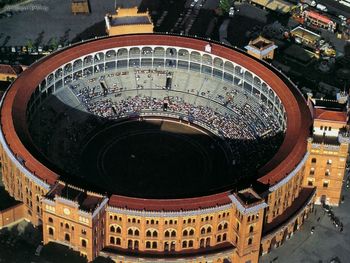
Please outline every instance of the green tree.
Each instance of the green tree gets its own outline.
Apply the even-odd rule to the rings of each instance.
[[[219,4],[219,8],[220,8],[223,14],[227,14],[229,11],[234,2],[234,0],[220,0]]]

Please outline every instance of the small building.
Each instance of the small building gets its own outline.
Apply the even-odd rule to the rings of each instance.
[[[290,35],[294,38],[297,43],[299,43],[299,42],[312,47],[314,48],[317,44],[321,38],[322,37],[318,34],[302,27],[301,26],[297,26],[297,27],[290,31]]]
[[[285,14],[291,12],[295,6],[294,4],[281,0],[250,0],[250,3],[254,5],[258,5],[263,7],[263,9],[267,9],[281,13]]]
[[[153,33],[153,24],[150,16],[148,12],[139,13],[137,6],[132,8],[118,8],[115,15],[108,14],[105,16],[106,30],[107,34],[110,36],[127,34],[140,33]]]
[[[21,66],[13,66],[5,64],[0,64],[0,81],[10,81],[10,82],[15,80],[19,74],[23,71]]]
[[[336,22],[335,22],[330,18],[323,14],[321,14],[315,11],[309,10],[307,10],[302,13],[303,19],[304,17],[304,22],[308,22],[317,27],[326,29],[333,32],[335,31],[337,24]]]
[[[274,42],[267,39],[261,36],[259,36],[259,37],[253,40],[252,39],[246,47],[245,45],[245,49],[247,49],[248,54],[252,55],[260,59],[273,59],[274,55],[274,51],[277,47],[274,43]]]
[[[79,14],[89,14],[90,12],[89,4],[88,0],[72,0],[71,4],[71,8],[72,12],[74,15]]]

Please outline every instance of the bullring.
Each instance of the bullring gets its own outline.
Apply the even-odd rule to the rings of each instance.
[[[295,86],[282,74],[268,64],[261,62],[241,51],[218,43],[190,37],[156,34],[113,37],[89,41],[66,48],[40,60],[23,73],[14,83],[3,98],[1,112],[1,155],[5,186],[9,193],[26,204],[30,220],[35,224],[43,224],[45,242],[61,242],[80,251],[90,260],[100,253],[107,255],[118,261],[132,262],[139,258],[150,260],[171,261],[174,257],[187,262],[198,262],[207,259],[217,262],[257,262],[259,255],[269,249],[263,241],[264,237],[277,233],[280,225],[287,236],[300,225],[299,214],[306,213],[312,208],[313,189],[302,187],[303,166],[308,156],[306,147],[311,125],[310,111],[304,99]],[[274,123],[272,127],[282,134],[280,146],[276,148],[272,156],[241,180],[226,181],[212,188],[193,180],[191,188],[200,187],[196,191],[177,194],[143,195],[138,187],[130,192],[114,188],[95,187],[94,181],[84,182],[83,174],[76,173],[76,179],[71,180],[70,176],[74,171],[64,171],[66,167],[74,167],[68,163],[55,163],[58,146],[44,145],[39,127],[47,126],[48,120],[40,119],[40,110],[56,118],[54,123],[71,124],[76,115],[77,120],[94,118],[93,123],[106,119],[114,125],[121,125],[121,120],[152,124],[159,131],[159,127],[167,128],[167,136],[179,132],[179,125],[184,125],[184,134],[192,134],[192,129],[211,138],[220,138],[225,141],[229,136],[223,126],[206,123],[198,111],[213,111],[219,122],[234,110],[249,111],[250,107],[267,111],[265,117],[255,117],[263,123],[269,120]],[[269,210],[271,196],[280,195],[281,189],[288,194],[284,198],[287,205],[282,205],[276,214]],[[118,105],[129,105],[136,103],[150,107],[146,112],[144,106],[136,111],[131,107],[130,114],[119,114]],[[293,216],[278,226],[276,219],[286,211],[293,203],[297,204]],[[257,137],[267,136],[275,130],[261,128],[261,132],[252,129]],[[235,173],[236,158],[228,158],[229,175]],[[141,153],[129,152],[125,162],[133,162]],[[99,101],[107,99],[108,110],[100,112]],[[183,114],[183,103],[189,104],[192,112]],[[213,169],[207,177],[211,179],[217,169]],[[112,155],[113,151],[105,149],[104,155]],[[175,132],[171,125],[162,126],[168,122],[176,126]],[[241,100],[247,101],[244,105],[237,106]],[[55,149],[54,156],[46,147]],[[209,143],[207,149],[218,147]],[[187,85],[199,82],[201,86]],[[111,166],[110,171],[117,170],[116,166]],[[224,97],[230,92],[234,94],[230,97]],[[72,140],[81,140],[74,135]],[[226,149],[220,154],[227,155]],[[204,155],[211,150],[203,150]]]

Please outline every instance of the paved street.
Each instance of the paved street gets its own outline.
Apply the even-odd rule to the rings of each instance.
[[[56,0],[33,0],[32,2],[22,6],[23,11],[14,13],[11,17],[6,17],[0,18],[0,46],[5,45],[25,45],[29,39],[42,45],[46,44],[52,37],[66,42],[71,40],[78,34],[82,32],[87,28],[99,22],[102,22],[106,13],[114,13],[114,6],[115,0],[89,0],[92,12],[88,15],[73,15],[71,12],[70,0],[59,0],[59,5]],[[141,0],[116,0],[117,6],[130,7],[135,6],[139,6]]]
[[[289,240],[280,247],[271,251],[271,253],[261,257],[260,263],[268,263],[272,262],[277,263],[329,263],[333,259],[337,257],[343,263],[349,262],[350,250],[350,234],[349,236],[350,228],[350,190],[345,190],[343,193],[345,197],[345,202],[338,207],[333,208],[334,213],[344,225],[344,231],[342,232],[332,224],[330,217],[323,210],[321,206],[315,206],[317,211],[308,218],[300,230]],[[313,236],[310,232],[312,226],[316,227]],[[320,218],[318,223],[316,220]]]

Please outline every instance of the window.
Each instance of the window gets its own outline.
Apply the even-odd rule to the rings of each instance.
[[[325,172],[325,176],[330,176],[330,170],[328,168]]]
[[[110,242],[111,244],[115,244],[115,239],[112,235],[110,238]]]
[[[70,242],[70,236],[67,232],[65,235],[65,241]]]
[[[87,243],[85,239],[82,239],[81,242],[82,247],[86,247],[85,248],[87,247]]]
[[[67,222],[65,225],[66,230],[67,229],[69,229],[69,224]]]
[[[226,241],[227,237],[227,235],[228,234],[224,233],[222,239],[222,241]]]
[[[327,165],[331,165],[332,164],[332,160],[330,159],[327,160]]]
[[[325,181],[324,180],[323,185],[324,188],[328,188],[329,182],[330,181]]]
[[[249,233],[252,233],[254,231],[254,227],[252,226],[250,226],[249,231]]]
[[[188,247],[193,247],[193,240],[190,240],[188,243]]]
[[[49,223],[53,223],[53,219],[50,217],[49,216],[48,221]]]
[[[121,239],[120,238],[116,238],[116,245],[121,245]]]
[[[186,230],[183,231],[183,236],[187,236],[188,235],[188,231]]]
[[[114,226],[110,226],[110,232],[115,232],[115,227]]]
[[[218,235],[217,238],[217,242],[221,242],[221,235]]]
[[[121,228],[119,227],[117,227],[116,230],[117,233],[121,233]]]
[[[183,241],[182,244],[182,248],[187,248],[187,241]]]
[[[323,130],[323,126],[320,126],[320,130]]]
[[[135,237],[136,236],[139,236],[139,230],[136,229],[134,232]]]
[[[308,186],[313,186],[313,180],[308,180]]]
[[[316,163],[316,158],[312,158],[311,163]]]
[[[86,235],[86,231],[87,230],[83,229],[81,230],[81,234]]]
[[[53,228],[49,227],[48,230],[50,236],[53,236],[54,235],[54,231]]]
[[[254,239],[250,238],[248,240],[248,245],[251,245],[253,240]]]
[[[331,127],[328,127],[328,131],[331,131]]]
[[[149,229],[146,233],[147,238],[148,237],[151,237],[151,231]]]
[[[128,235],[133,235],[133,230],[131,229],[128,230]]]
[[[189,235],[192,236],[194,235],[194,230],[192,229],[189,231]]]
[[[155,241],[153,242],[152,243],[152,249],[156,249],[157,247],[157,242]]]
[[[315,168],[312,167],[310,170],[310,175],[314,175],[315,171]]]

